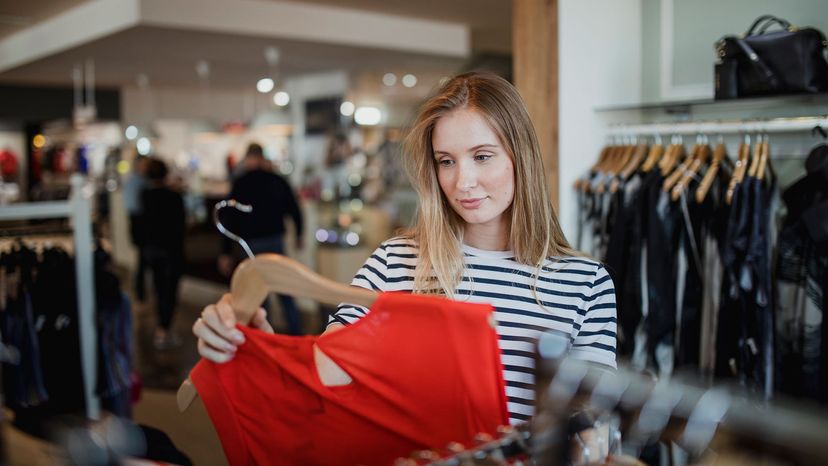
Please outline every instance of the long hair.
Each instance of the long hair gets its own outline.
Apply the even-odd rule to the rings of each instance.
[[[414,293],[437,293],[452,297],[462,278],[464,264],[461,247],[464,221],[452,208],[439,186],[432,146],[432,136],[437,120],[458,109],[471,109],[480,113],[494,131],[513,162],[515,181],[514,199],[510,209],[510,246],[518,263],[536,267],[536,282],[548,257],[579,255],[570,246],[563,233],[549,195],[541,153],[533,125],[523,102],[517,91],[508,81],[493,74],[473,72],[457,76],[447,82],[423,104],[404,142],[404,158],[409,177],[419,196],[419,205],[415,224],[408,233],[419,245],[419,258],[414,277]]]

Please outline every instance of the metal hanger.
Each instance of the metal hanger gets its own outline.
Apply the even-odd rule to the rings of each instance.
[[[228,200],[222,200],[215,205],[213,211],[213,221],[219,232],[230,239],[239,243],[249,258],[254,258],[255,256],[247,243],[244,239],[227,229],[221,222],[219,212],[226,207],[230,207],[245,213],[250,213],[253,209],[251,205],[241,203],[232,198]]]

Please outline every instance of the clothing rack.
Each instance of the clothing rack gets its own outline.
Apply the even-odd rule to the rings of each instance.
[[[56,218],[69,218],[73,228],[73,238],[75,254],[76,279],[81,356],[81,363],[83,374],[86,414],[89,419],[98,419],[100,415],[100,401],[95,392],[97,368],[97,336],[95,320],[95,297],[92,243],[93,244],[90,200],[93,194],[93,190],[85,186],[84,177],[75,173],[71,178],[71,192],[69,201],[57,201],[26,203],[4,206],[0,211],[0,220],[14,220]]]
[[[728,134],[751,133],[781,133],[788,132],[809,131],[817,127],[828,128],[828,117],[787,117],[783,118],[743,120],[721,120],[697,121],[628,125],[624,124],[614,125],[608,131],[608,136],[650,136],[673,135],[702,134]]]
[[[532,424],[532,455],[537,464],[548,465],[562,464],[568,450],[567,423],[573,411],[585,408],[620,413],[622,429],[633,434],[629,440],[674,442],[697,458],[712,447],[722,453],[728,448],[773,456],[791,465],[828,464],[828,426],[824,412],[807,405],[796,407],[774,403],[769,405],[757,398],[737,395],[721,386],[706,390],[674,381],[657,382],[651,377],[621,368],[615,373],[565,356],[568,350],[569,339],[558,335],[545,334],[539,339],[536,372],[536,397],[538,409]]]

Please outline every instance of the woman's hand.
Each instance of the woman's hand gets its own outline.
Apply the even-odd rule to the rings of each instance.
[[[223,363],[232,359],[235,355],[238,345],[244,343],[244,336],[242,332],[235,328],[237,322],[234,311],[231,305],[231,294],[224,294],[219,302],[206,306],[193,326],[193,333],[198,339],[198,351],[201,356],[216,363]],[[249,326],[270,333],[274,333],[266,318],[266,311],[259,307]]]

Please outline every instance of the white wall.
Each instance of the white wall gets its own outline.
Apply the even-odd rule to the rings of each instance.
[[[559,5],[559,181],[559,215],[564,232],[569,240],[574,243],[577,229],[577,206],[573,185],[576,179],[584,174],[594,162],[605,139],[606,123],[603,116],[594,112],[595,107],[641,101],[641,69],[642,51],[641,32],[642,0],[560,0]]]
[[[713,97],[713,66],[716,59],[714,45],[722,36],[744,33],[756,18],[765,14],[773,14],[801,27],[811,26],[826,32],[828,28],[827,2],[823,0],[702,0],[645,0],[643,4],[645,21],[643,25],[643,44],[649,49],[643,56],[643,76],[650,81],[644,91],[646,101],[705,98]],[[780,29],[777,25],[770,30]]]

